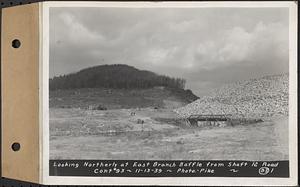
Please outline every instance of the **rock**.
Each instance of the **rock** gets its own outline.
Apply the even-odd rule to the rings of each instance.
[[[266,76],[261,78],[253,79],[246,81],[242,81],[226,85],[220,88],[214,90],[209,94],[185,106],[175,110],[180,116],[186,118],[193,114],[208,115],[217,115],[221,114],[230,115],[234,118],[259,118],[270,117],[274,115],[288,115],[288,74]]]
[[[184,144],[184,143],[183,139],[181,139],[177,141],[176,144]]]

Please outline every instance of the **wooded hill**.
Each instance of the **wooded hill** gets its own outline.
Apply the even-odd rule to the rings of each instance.
[[[64,89],[87,88],[105,88],[128,89],[139,88],[143,89],[148,88],[152,88],[158,86],[162,86],[170,88],[184,89],[186,81],[185,79],[168,77],[170,76],[160,75],[149,71],[141,70],[137,69],[131,66],[120,64],[116,64],[112,65],[103,65],[87,68],[75,73],[60,76],[49,79],[49,86],[50,90]]]

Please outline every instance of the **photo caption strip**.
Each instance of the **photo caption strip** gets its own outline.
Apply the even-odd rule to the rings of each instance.
[[[50,160],[49,164],[50,176],[56,176],[99,177],[99,176],[104,177],[276,177],[289,178],[289,161],[219,161],[215,160],[207,161],[184,161],[176,160],[164,161],[152,160],[150,161],[130,160],[55,160]]]

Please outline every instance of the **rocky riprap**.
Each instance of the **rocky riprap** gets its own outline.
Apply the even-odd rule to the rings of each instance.
[[[281,115],[288,116],[288,88],[289,83],[288,74],[277,75],[267,76],[260,78],[237,82],[223,86],[223,87],[214,90],[209,94],[185,106],[175,110],[180,116],[186,118],[193,114],[208,115],[217,115],[222,114],[227,115],[231,115],[235,118],[264,118],[276,115]]]

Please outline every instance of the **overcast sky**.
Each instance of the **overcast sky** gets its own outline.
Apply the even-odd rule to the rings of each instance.
[[[136,8],[50,8],[50,77],[75,72],[87,67],[105,64],[127,64],[143,70],[149,70],[159,74],[185,78],[187,82],[187,88],[191,90],[198,95],[203,95],[211,89],[226,83],[272,74],[288,72],[288,8],[190,8],[186,9],[164,8],[146,9]]]

